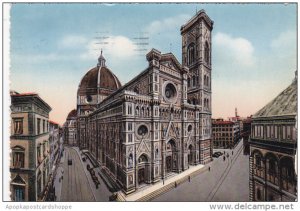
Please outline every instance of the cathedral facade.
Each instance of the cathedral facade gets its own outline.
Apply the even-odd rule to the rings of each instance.
[[[182,63],[180,63],[172,53],[164,54],[153,48],[146,56],[148,67],[129,82],[122,86],[116,75],[107,66],[101,51],[97,66],[88,71],[81,81],[77,92],[77,138],[79,149],[87,149],[100,164],[107,175],[127,194],[135,191],[139,188],[162,180],[172,175],[186,170],[192,165],[205,164],[211,161],[212,147],[211,130],[211,34],[213,27],[213,21],[206,15],[205,11],[201,10],[185,24],[181,27],[182,43]]]

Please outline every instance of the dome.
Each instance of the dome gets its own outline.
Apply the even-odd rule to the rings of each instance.
[[[110,91],[115,91],[121,87],[121,84],[119,80],[105,65],[105,60],[103,56],[102,57],[102,52],[101,50],[101,54],[98,59],[98,63],[97,66],[89,70],[84,76],[79,84],[78,95],[88,95],[107,94],[112,92]],[[99,88],[100,93],[96,93]]]
[[[72,109],[74,110],[70,111],[67,117],[67,121],[69,119],[76,118],[77,116],[77,110],[76,109]]]

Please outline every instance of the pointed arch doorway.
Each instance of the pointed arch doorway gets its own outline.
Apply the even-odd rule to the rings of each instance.
[[[176,145],[175,141],[172,139],[168,141],[166,147],[166,162],[166,169],[165,169],[167,174],[177,170],[177,160]]]

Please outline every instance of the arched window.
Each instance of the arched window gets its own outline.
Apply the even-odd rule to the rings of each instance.
[[[192,43],[188,46],[187,55],[188,53],[188,65],[194,63],[195,59],[195,45],[196,44]]]
[[[204,49],[204,58],[206,63],[209,64],[209,54],[210,52],[208,43],[206,41]]]
[[[206,87],[206,75],[204,75],[204,84]]]

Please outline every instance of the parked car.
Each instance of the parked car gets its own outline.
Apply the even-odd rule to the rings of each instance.
[[[217,158],[223,154],[222,152],[216,152],[214,153],[213,153],[212,157],[216,157]]]

